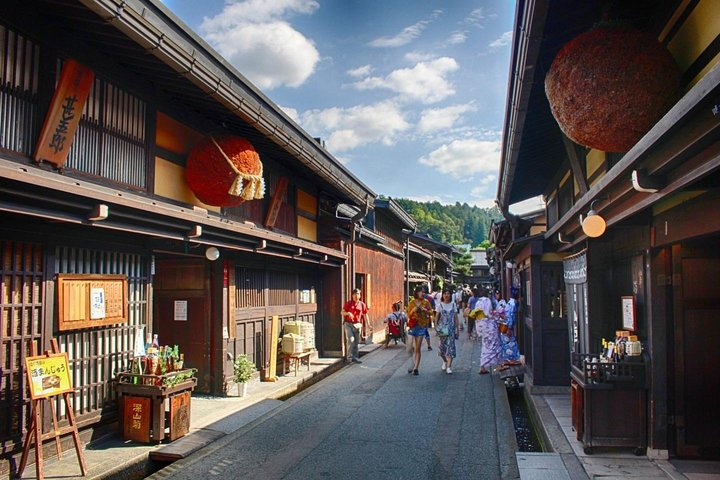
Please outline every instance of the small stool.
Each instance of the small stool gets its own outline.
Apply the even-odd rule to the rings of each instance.
[[[309,351],[307,352],[290,354],[286,353],[283,354],[283,374],[289,373],[289,369],[294,365],[295,376],[297,376],[299,366],[304,362],[307,366],[308,371],[310,371],[310,357],[313,352]]]

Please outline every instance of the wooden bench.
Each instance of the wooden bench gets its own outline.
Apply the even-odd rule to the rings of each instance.
[[[310,358],[313,352],[312,350],[306,352],[290,354],[286,353],[283,354],[283,374],[289,373],[289,369],[294,366],[295,376],[297,376],[299,366],[304,362],[307,366],[308,371],[310,371]]]

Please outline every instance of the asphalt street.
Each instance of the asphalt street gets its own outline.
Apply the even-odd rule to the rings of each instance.
[[[515,454],[517,447],[504,386],[497,377],[478,374],[480,343],[461,339],[458,343],[458,356],[451,376],[441,371],[441,361],[437,355],[437,340],[433,339],[434,351],[430,352],[424,347],[419,377],[407,374],[412,360],[402,345],[380,349],[364,357],[362,364],[352,364],[289,400],[256,421],[189,457],[161,470],[150,478],[197,479],[201,478],[300,479],[330,478],[337,479],[386,479],[466,478],[482,479],[519,478]]]

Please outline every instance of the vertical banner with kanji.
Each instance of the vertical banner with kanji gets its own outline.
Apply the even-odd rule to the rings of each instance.
[[[145,397],[123,396],[123,439],[146,443],[150,441],[151,403],[151,397]]]
[[[66,59],[63,68],[39,137],[33,157],[35,161],[46,161],[60,167],[66,162],[71,145],[94,80],[94,72],[88,68],[72,59]]]

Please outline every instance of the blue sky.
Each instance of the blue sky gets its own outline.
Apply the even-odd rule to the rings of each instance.
[[[492,206],[496,192],[515,3],[508,0],[204,0],[165,0],[165,4],[314,137],[322,137],[328,150],[364,182],[379,194],[445,203],[464,202],[484,207]]]

